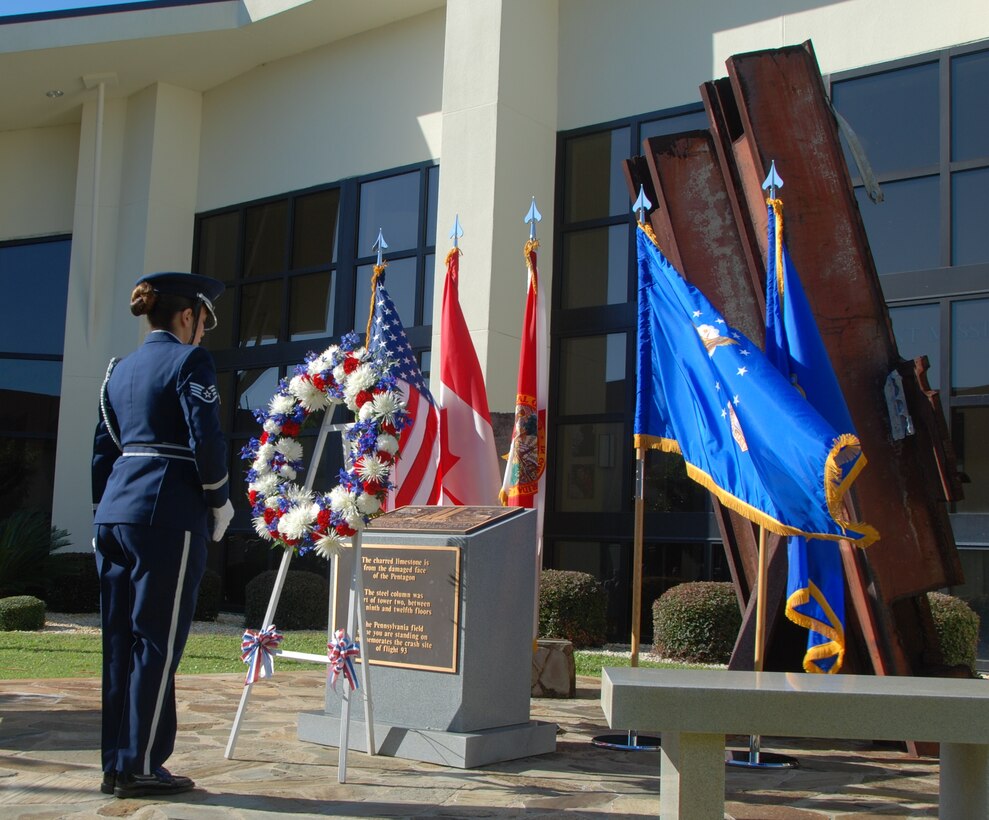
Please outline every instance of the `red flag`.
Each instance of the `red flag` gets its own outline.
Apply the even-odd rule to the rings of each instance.
[[[545,494],[547,381],[546,357],[547,353],[544,291],[539,286],[536,251],[539,242],[531,238],[526,244],[524,253],[528,270],[528,284],[521,343],[515,417],[512,441],[500,496],[503,505],[538,509],[537,532],[540,539],[542,530],[542,514]]]
[[[447,255],[447,268],[444,288],[440,329],[439,396],[441,435],[441,503],[453,505],[494,505],[498,503],[499,473],[493,433],[483,376],[459,301],[459,249],[453,248]]]

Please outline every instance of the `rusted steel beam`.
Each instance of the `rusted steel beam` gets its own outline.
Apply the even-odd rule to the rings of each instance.
[[[883,387],[887,375],[900,363],[885,303],[812,47],[806,45],[735,56],[727,61],[730,82],[739,111],[743,139],[760,173],[773,159],[785,181],[786,236],[790,253],[804,280],[805,288],[868,459],[876,466],[863,472],[855,486],[863,518],[879,529],[883,539],[869,549],[865,560],[887,603],[962,582],[962,574],[940,485],[930,479],[938,474],[933,437],[926,431],[894,443],[891,437]],[[765,255],[765,208],[758,206],[762,191],[748,193],[749,207]],[[909,410],[920,418],[923,401],[915,382],[903,382]]]

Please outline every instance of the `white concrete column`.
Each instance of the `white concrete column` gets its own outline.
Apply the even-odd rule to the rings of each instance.
[[[527,278],[522,249],[529,233],[522,220],[534,195],[544,218],[537,229],[540,240],[539,269],[548,294],[552,268],[552,242],[557,116],[558,0],[450,0],[447,4],[442,107],[442,132],[436,242],[437,260],[433,315],[433,350],[438,352],[445,255],[451,244],[448,236],[457,213],[463,224],[460,295],[462,307],[485,376],[490,410],[497,412],[514,411],[521,324]]]
[[[664,820],[722,820],[724,813],[725,775],[724,770],[725,735],[716,734],[661,732],[660,817]]]
[[[101,127],[98,127],[96,97],[84,104],[81,131],[67,309],[52,523],[69,530],[74,549],[88,549],[92,535],[92,513],[90,483],[91,442],[98,416],[99,391],[109,358],[131,353],[143,339],[145,327],[128,312],[130,289],[141,275],[157,270],[186,270],[190,269],[198,172],[201,94],[157,83],[125,100],[106,100]],[[91,270],[90,240],[94,210],[94,174],[97,132],[101,132],[100,177],[96,199],[97,228],[95,269]]]

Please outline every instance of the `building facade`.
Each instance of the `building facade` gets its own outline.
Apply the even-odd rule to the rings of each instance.
[[[989,617],[989,213],[989,18],[980,0],[957,0],[936,6],[916,0],[759,0],[749,4],[573,0],[274,0],[164,0],[82,12],[0,18],[0,270],[6,289],[0,347],[0,448],[6,467],[0,489],[8,506],[44,508],[82,550],[90,541],[89,456],[100,384],[108,359],[136,348],[143,333],[126,308],[130,288],[139,275],[156,270],[196,270],[225,280],[219,329],[206,339],[217,363],[233,477],[243,473],[236,453],[256,429],[251,411],[267,402],[279,377],[313,350],[366,323],[373,238],[381,228],[388,242],[388,283],[424,372],[429,373],[437,338],[444,256],[455,214],[464,225],[461,298],[495,412],[512,412],[525,281],[523,217],[534,195],[541,209],[539,266],[549,287],[551,398],[544,565],[592,572],[608,588],[611,637],[628,635],[632,546],[635,281],[629,201],[620,165],[650,136],[707,126],[698,86],[722,75],[729,55],[812,40],[835,106],[861,139],[886,197],[882,206],[859,200],[902,356],[928,354],[964,475],[966,496],[951,512],[967,582],[957,591]],[[645,601],[680,581],[728,577],[706,493],[688,482],[676,457],[654,453],[646,465]],[[251,532],[246,502],[235,493],[237,516],[224,543],[211,547],[211,565],[224,575],[226,605],[241,604],[244,583],[275,560]],[[319,465],[318,487],[336,473],[332,457]]]

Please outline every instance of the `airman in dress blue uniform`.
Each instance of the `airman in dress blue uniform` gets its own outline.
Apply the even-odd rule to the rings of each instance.
[[[205,330],[216,324],[213,303],[225,287],[218,279],[186,273],[149,274],[138,281],[131,297],[131,313],[148,316],[151,329],[141,347],[121,360],[111,362],[103,384],[92,466],[96,560],[100,579],[103,640],[102,751],[103,791],[121,797],[175,793],[193,788],[193,780],[169,773],[163,766],[173,750],[177,726],[173,679],[186,642],[205,565],[207,537],[220,540],[231,518],[226,446],[220,426],[215,370],[211,355],[198,345]]]

